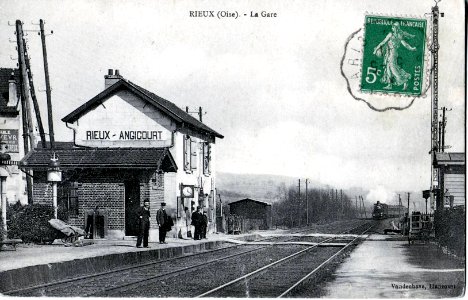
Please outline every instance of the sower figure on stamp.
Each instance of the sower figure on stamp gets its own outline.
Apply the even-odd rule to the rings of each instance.
[[[157,215],[156,217],[159,228],[159,240],[160,244],[165,244],[166,230],[167,223],[166,225],[166,223],[168,218],[165,209],[166,203],[162,201],[160,209],[157,211]]]
[[[138,226],[138,234],[136,247],[141,248],[142,240],[143,242],[143,246],[148,249],[148,241],[150,222],[150,209],[149,211],[150,204],[149,200],[144,200],[144,205],[137,210]]]
[[[384,56],[383,63],[385,67],[383,76],[380,82],[388,84],[383,89],[391,89],[393,84],[399,86],[403,85],[403,90],[407,90],[407,83],[411,76],[398,64],[400,47],[403,46],[410,51],[414,51],[417,49],[409,44],[403,39],[408,38],[414,38],[414,36],[402,30],[398,22],[395,22],[392,27],[392,31],[374,48],[373,54],[379,57]]]
[[[194,240],[200,240],[201,238],[201,229],[203,217],[200,211],[201,210],[199,206],[198,206],[196,210],[192,215],[192,224],[195,228],[194,236]]]

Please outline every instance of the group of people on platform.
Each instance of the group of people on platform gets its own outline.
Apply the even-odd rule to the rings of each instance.
[[[138,234],[136,247],[141,248],[143,243],[143,247],[149,248],[148,243],[149,232],[150,224],[150,204],[149,200],[145,200],[144,205],[137,210],[138,224]],[[171,230],[174,224],[172,218],[166,213],[165,209],[166,203],[162,202],[159,210],[157,211],[156,220],[159,227],[159,244],[166,244],[165,237],[166,239],[166,233]]]
[[[194,235],[194,240],[206,239],[206,235],[208,223],[208,218],[205,211],[202,212],[200,207],[197,207],[196,211],[192,213],[191,222],[191,226],[192,224],[195,228]]]
[[[149,248],[148,242],[150,223],[150,204],[149,200],[145,200],[144,205],[137,210],[138,234],[136,247],[140,248],[142,247]],[[208,224],[208,218],[205,211],[204,211],[199,207],[197,207],[196,211],[192,213],[190,225],[193,225],[195,229],[194,234],[194,240],[206,239],[206,236]],[[156,219],[159,229],[159,244],[167,244],[166,240],[166,233],[171,230],[174,225],[173,219],[166,213],[165,209],[166,203],[162,202],[160,207],[157,212]],[[188,217],[188,208],[184,208]],[[190,237],[192,231],[188,231],[188,236]]]

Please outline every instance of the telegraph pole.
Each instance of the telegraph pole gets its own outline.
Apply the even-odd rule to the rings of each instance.
[[[53,120],[52,109],[51,94],[51,90],[49,78],[48,62],[47,57],[47,53],[45,37],[44,28],[44,21],[40,18],[40,32],[42,44],[43,54],[44,69],[45,75],[46,90],[47,100],[48,122],[49,133],[50,147],[53,148],[55,147],[54,131]]]
[[[410,193],[409,192],[407,193],[408,199],[407,198],[408,209],[408,218],[410,215]]]
[[[301,193],[300,195],[301,191],[301,179],[298,179],[298,205],[300,209],[301,205]],[[299,227],[300,225],[302,216],[301,216],[297,219],[299,219]]]
[[[308,194],[308,180],[306,177],[305,182],[305,187],[306,191],[305,195],[306,207],[306,223],[308,227],[309,224],[309,211]]]
[[[344,209],[343,196],[342,189],[340,189],[340,195],[341,211],[341,216],[342,218],[344,213]]]
[[[28,82],[27,78],[25,62],[24,57],[24,50],[23,35],[22,24],[20,20],[16,20],[16,29],[17,45],[19,68],[20,72],[21,92],[21,106],[22,114],[23,130],[23,134],[24,148],[25,154],[29,152],[29,144],[33,149],[35,145],[35,140],[32,121],[30,108],[29,103],[29,93],[27,83]],[[32,181],[30,177],[26,176],[27,193],[28,197],[28,203],[33,205],[32,188]]]
[[[399,217],[401,217],[401,208],[402,204],[400,194],[398,194],[399,199],[399,203],[398,206],[399,204],[398,209],[399,213]]]
[[[362,218],[362,204],[360,196],[359,197],[359,218]]]
[[[445,107],[442,107],[442,115],[441,128],[441,148],[440,152],[445,152],[445,132],[446,132],[445,130],[447,122],[446,115],[445,117],[445,112],[449,110]]]
[[[29,141],[32,150],[36,145],[35,141],[33,124],[31,114],[31,109],[29,103],[28,79],[27,75],[27,71],[25,62],[24,47],[24,43],[22,25],[21,21],[17,19],[16,24],[16,29],[18,52],[18,56],[20,71],[22,79],[22,93],[23,97],[22,108],[26,110],[26,114],[28,127]]]
[[[33,104],[36,117],[41,140],[42,146],[45,150],[46,146],[46,142],[44,129],[42,123],[39,106],[37,100],[32,76],[32,72],[29,57],[27,52],[25,50],[24,54],[24,59],[26,67],[26,71],[28,76],[29,83],[32,102]],[[23,43],[24,49],[26,49],[26,44],[24,40],[23,39]]]
[[[357,200],[357,196],[355,196],[355,207],[357,214],[358,219],[359,217],[359,213],[357,205],[358,201]]]

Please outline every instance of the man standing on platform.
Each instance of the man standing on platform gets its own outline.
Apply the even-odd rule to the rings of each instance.
[[[143,245],[145,248],[149,248],[148,244],[148,240],[150,223],[150,212],[149,210],[150,204],[149,200],[144,200],[144,205],[137,210],[138,224],[139,227],[136,247],[141,248],[141,246],[143,240]]]
[[[202,218],[202,222],[201,237],[202,239],[206,239],[207,228],[208,224],[208,218],[205,210],[203,210]]]
[[[196,210],[192,215],[192,224],[195,228],[194,236],[194,240],[200,240],[201,238],[201,230],[203,217],[200,211],[201,210],[199,206],[198,206]]]
[[[160,244],[166,244],[165,240],[166,234],[166,230],[167,214],[165,210],[166,203],[162,201],[160,209],[157,211],[157,215],[156,217],[159,228],[159,240]]]

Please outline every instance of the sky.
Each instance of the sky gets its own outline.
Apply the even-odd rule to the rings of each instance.
[[[118,69],[125,78],[184,108],[188,106],[194,111],[201,105],[206,113],[202,121],[226,137],[216,141],[216,171],[235,173],[276,174],[309,179],[340,188],[361,187],[368,189],[375,195],[391,195],[396,191],[420,191],[430,187],[430,138],[431,104],[430,95],[416,99],[407,110],[378,112],[351,97],[339,69],[347,38],[363,26],[367,14],[421,18],[430,13],[434,2],[429,0],[402,1],[367,0],[289,1],[99,1],[0,1],[0,67],[15,67],[17,54],[15,48],[15,28],[9,25],[20,19],[27,30],[38,30],[38,20],[44,18],[46,31],[54,30],[47,38],[47,46],[56,140],[72,141],[72,133],[60,119],[103,90],[107,69]],[[464,4],[462,0],[444,0],[438,4],[445,17],[440,19],[439,84],[439,107],[449,107],[446,141],[452,152],[464,152],[465,85]],[[42,115],[46,120],[46,103],[45,88],[40,36],[31,31],[27,37],[35,84]],[[190,17],[190,11],[214,11],[214,18]],[[250,13],[262,11],[276,13],[277,17],[251,18]],[[219,11],[238,12],[239,18],[215,18]]]

